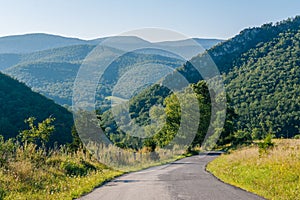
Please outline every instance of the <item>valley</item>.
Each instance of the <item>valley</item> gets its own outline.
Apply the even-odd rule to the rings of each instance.
[[[299,199],[299,161],[300,113],[300,15],[275,23],[269,23],[256,27],[244,29],[228,40],[191,38],[183,40],[151,42],[136,36],[113,36],[89,40],[39,33],[0,37],[0,199],[26,198],[45,199],[103,198],[108,199],[139,199],[144,193],[144,188],[149,187],[149,193],[142,199],[195,199],[200,198],[221,199]],[[157,165],[161,166],[125,175],[106,183],[119,175]],[[221,182],[207,172],[205,168],[221,180],[248,191],[241,190]],[[216,150],[223,152],[221,156],[214,156]],[[105,184],[88,195],[83,196],[102,184]],[[83,80],[79,88],[75,87],[78,80]],[[156,190],[165,195],[157,197]],[[92,85],[97,89],[91,92]]]

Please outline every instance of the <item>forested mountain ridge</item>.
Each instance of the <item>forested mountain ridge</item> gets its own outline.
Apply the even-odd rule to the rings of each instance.
[[[71,113],[64,108],[56,104],[52,101],[37,93],[32,91],[30,88],[19,82],[1,73],[0,74],[0,97],[1,101],[0,110],[0,133],[6,139],[17,136],[19,132],[23,130],[28,129],[28,125],[23,121],[30,117],[35,117],[39,122],[51,116],[56,119],[53,124],[55,125],[55,131],[50,138],[49,144],[53,145],[55,141],[59,144],[64,144],[72,141],[71,130],[73,123],[73,117]]]
[[[300,122],[299,80],[300,74],[299,40],[300,20],[300,16],[273,24],[266,24],[259,28],[246,29],[233,38],[220,44],[193,58],[191,62],[185,63],[178,71],[184,75],[191,83],[196,83],[203,79],[191,64],[199,62],[209,54],[223,75],[229,103],[234,107],[236,114],[232,128],[238,133],[234,137],[244,140],[251,139],[259,139],[265,137],[268,132],[279,137],[292,137],[300,132],[299,126]],[[149,108],[163,101],[163,99],[158,99],[156,95],[152,96],[143,95],[148,93],[159,94],[163,92],[164,88],[156,86],[147,89],[136,97],[130,103],[134,108],[131,113],[134,118],[147,122],[149,118]]]
[[[95,46],[96,45],[74,45],[72,46],[68,46],[59,48],[49,49],[41,51],[31,53],[21,54],[10,54],[6,53],[4,54],[0,54],[0,71],[1,69],[4,73],[5,71],[6,70],[11,70],[12,67],[16,67],[16,66],[36,63],[43,62],[64,62],[75,63],[80,64],[82,61]]]
[[[92,50],[93,46],[80,45],[80,46],[65,47],[64,50],[59,49],[60,54],[56,54],[57,50],[52,54],[52,51],[33,53],[22,58],[25,62],[14,66],[4,70],[5,73],[14,77],[24,83],[35,91],[40,93],[52,99],[56,102],[62,105],[66,104],[70,106],[72,103],[72,95],[73,85],[78,71],[86,55]],[[146,67],[146,63],[158,64],[160,63],[168,66],[174,69],[182,64],[185,61],[164,56],[131,52],[123,55],[111,63],[108,67],[100,82],[101,87],[97,93],[99,98],[103,101],[107,96],[111,96],[113,86],[117,83],[118,79],[128,71],[132,70],[137,65],[139,66],[138,71],[143,71],[144,75],[149,73],[155,68],[150,66]],[[111,48],[106,48],[107,59],[110,54],[114,54],[119,52],[119,50]],[[129,74],[128,80],[135,80],[136,74]],[[26,61],[28,57],[33,58],[39,58],[34,62],[28,62]],[[130,90],[134,85],[124,82],[126,85],[126,89]],[[122,93],[122,88],[120,88],[118,93]],[[39,55],[45,55],[40,57]]]
[[[224,77],[227,93],[232,104],[235,108],[238,117],[235,123],[236,129],[244,130],[249,136],[255,139],[264,137],[267,133],[271,133],[279,137],[292,137],[300,132],[300,117],[299,85],[300,69],[299,44],[300,16],[273,24],[266,24],[258,28],[244,29],[240,34],[229,40],[210,49],[203,54],[208,53],[214,61]],[[195,82],[201,78],[198,73],[190,73],[195,70],[190,65],[185,65],[183,68],[179,69],[191,82]],[[200,59],[204,55],[199,55],[195,60]]]
[[[245,60],[242,57],[243,54],[248,52],[250,49],[254,48],[262,43],[270,42],[271,41],[282,33],[288,30],[298,30],[300,25],[300,16],[296,16],[298,17],[288,19],[274,24],[271,23],[262,25],[261,27],[248,28],[243,30],[236,36],[213,47],[209,49],[205,52],[194,57],[191,62],[187,62],[184,66],[177,70],[184,75],[190,82],[195,83],[203,78],[196,71],[192,65],[190,64],[194,62],[196,63],[203,58],[208,54],[214,62],[218,68],[221,74],[223,73],[227,73],[231,70],[236,66],[242,65]]]
[[[277,137],[292,137],[300,132],[300,57],[300,25],[297,29],[289,29],[280,33],[279,36],[268,42],[260,44],[246,53],[241,58],[243,64],[237,66],[226,75],[226,79],[227,91],[238,114],[237,125],[238,129],[244,129],[253,134],[252,136],[259,139],[265,134],[269,132],[276,134]]]

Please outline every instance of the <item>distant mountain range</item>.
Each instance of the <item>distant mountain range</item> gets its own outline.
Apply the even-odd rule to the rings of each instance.
[[[104,76],[108,78],[105,85],[101,89],[103,99],[107,96],[111,95],[113,84],[116,84],[116,80],[127,72],[140,62],[150,62],[161,63],[165,61],[170,67],[174,69],[187,61],[183,58],[190,58],[215,45],[222,41],[215,39],[191,39],[176,41],[169,41],[156,43],[152,43],[134,36],[119,36],[89,40],[83,40],[52,35],[42,34],[27,34],[29,35],[11,36],[0,38],[0,70],[5,73],[23,82],[34,90],[52,99],[56,102],[62,105],[64,104],[71,105],[72,91],[73,84],[80,66],[86,57],[100,42],[104,46],[110,46],[107,49],[107,59],[110,55],[122,52],[126,54],[112,64],[111,67],[115,66],[118,61],[118,69],[108,70],[107,73],[118,73]],[[126,50],[131,49],[139,48],[141,47],[145,48],[132,53],[126,53]],[[156,71],[156,73],[162,73],[162,75],[170,72],[166,71]],[[134,77],[126,77],[134,81]],[[113,76],[115,81],[109,80]],[[151,70],[149,65],[146,70]],[[129,74],[129,76],[134,76],[134,74]],[[126,88],[130,90],[131,86]]]
[[[153,46],[153,44],[157,44],[161,46],[181,46],[182,48],[187,47],[191,45],[191,39],[175,41],[169,41],[156,43],[152,43],[137,37],[133,36],[116,36],[100,38],[95,39],[91,40],[84,40],[76,38],[62,37],[62,36],[46,34],[42,33],[35,33],[31,34],[19,35],[0,37],[0,54],[6,53],[11,54],[19,54],[30,53],[38,51],[63,47],[67,46],[88,44],[89,45],[96,45],[107,39],[114,38],[114,41],[118,42],[118,46],[121,46],[121,42],[125,45],[131,45],[135,43],[141,46],[141,44],[145,45]],[[222,41],[218,39],[204,39],[194,38],[193,40],[201,45],[205,49],[209,48]]]

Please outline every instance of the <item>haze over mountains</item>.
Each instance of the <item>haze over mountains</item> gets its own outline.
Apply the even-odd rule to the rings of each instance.
[[[29,34],[27,35],[2,37],[0,40],[0,70],[5,73],[23,82],[34,90],[52,99],[56,102],[62,105],[64,104],[71,105],[72,89],[75,78],[78,70],[85,58],[99,43],[108,41],[110,47],[114,47],[107,50],[108,55],[122,50],[138,48],[142,47],[146,49],[143,52],[139,51],[139,55],[135,53],[126,54],[123,61],[118,60],[120,74],[119,78],[127,71],[131,69],[125,67],[128,65],[133,65],[133,62],[137,62],[164,61],[169,60],[170,67],[174,69],[182,64],[186,61],[181,57],[192,57],[221,41],[214,39],[193,39],[155,43],[149,42],[134,36],[119,36],[108,38],[101,38],[93,40],[84,40],[44,34]],[[108,92],[112,90],[112,86],[108,85],[101,91],[109,90],[102,99],[106,96],[110,96]],[[176,53],[171,54],[164,50]],[[160,73],[168,73],[166,70]]]
[[[96,45],[107,39],[114,38],[114,41],[117,41],[119,46],[121,46],[120,43],[127,44],[125,45],[137,43],[141,45],[141,43],[149,45],[149,46],[155,44],[162,46],[180,46],[182,47],[187,46],[191,46],[190,39],[174,41],[171,41],[152,43],[142,39],[135,36],[114,36],[94,39],[92,40],[84,40],[76,38],[71,38],[41,33],[33,33],[31,34],[19,35],[0,37],[0,54],[6,53],[19,54],[30,53],[43,50],[56,48],[75,45],[81,45],[85,44],[92,45]],[[207,39],[193,38],[194,41],[200,44],[203,48],[207,49],[220,42],[224,40],[212,39]]]

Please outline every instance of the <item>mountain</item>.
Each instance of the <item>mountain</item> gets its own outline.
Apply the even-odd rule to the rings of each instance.
[[[299,88],[300,67],[299,46],[300,16],[273,24],[272,23],[266,24],[260,27],[245,29],[238,35],[231,39],[208,50],[206,53],[209,54],[219,68],[220,72],[224,74],[227,93],[232,104],[235,108],[238,117],[235,124],[237,128],[252,133],[252,137],[259,139],[269,132],[273,133],[278,137],[292,137],[300,131],[299,127],[300,121],[300,103],[299,98],[300,92]],[[192,82],[197,82],[201,77],[192,67],[187,64],[179,70]],[[195,60],[200,60],[205,58],[205,53],[195,58]]]
[[[9,36],[1,37],[0,40],[0,53],[17,53],[15,54],[24,53],[29,53],[48,49],[61,47],[74,45],[85,44],[88,42],[86,41],[75,38],[70,38],[54,35],[45,34],[41,33],[36,33],[34,34],[29,34],[21,35]]]
[[[55,125],[55,131],[50,138],[49,144],[52,145],[56,142],[59,144],[64,144],[72,141],[71,129],[73,122],[72,114],[64,108],[56,104],[52,101],[37,93],[33,92],[30,88],[19,82],[1,73],[0,74],[0,97],[1,101],[0,110],[0,133],[6,139],[17,136],[19,132],[23,130],[28,129],[28,127],[24,122],[24,120],[30,117],[35,117],[39,122],[51,116],[56,119],[53,124]]]
[[[77,46],[72,46],[36,52],[29,54],[24,54],[18,57],[21,64],[19,64],[10,67],[4,70],[5,73],[14,77],[23,82],[34,90],[52,99],[57,103],[71,105],[73,84],[80,66],[85,58],[95,47],[91,45],[75,45]],[[155,55],[151,50],[144,49],[141,53],[141,51],[126,53],[112,63],[105,72],[100,90],[102,100],[107,96],[112,96],[111,92],[118,79],[127,72],[135,68],[140,68],[137,70],[141,71],[141,64],[150,63],[156,63],[167,64],[173,69],[181,65],[185,61],[174,58],[168,57],[166,52],[155,50],[155,53],[166,55],[166,56]],[[116,54],[121,54],[122,51],[112,48],[107,47],[105,50],[105,55],[107,59]],[[152,66],[147,66],[151,68],[142,69],[145,75],[152,72],[150,72]],[[128,75],[127,78],[134,81],[135,74]],[[135,85],[126,84],[126,89],[130,90]],[[165,74],[170,71],[160,72]]]
[[[269,132],[273,133],[278,137],[292,137],[300,132],[300,48],[300,17],[289,22],[290,28],[285,30],[268,42],[258,44],[256,47],[249,50],[240,57],[240,64],[236,66],[227,74],[226,78],[227,90],[233,104],[239,117],[237,125],[239,129],[243,129],[252,132],[252,136],[256,139],[260,139],[264,135]]]
[[[163,43],[151,43],[137,37],[131,36],[114,36],[116,37],[102,38],[90,41],[76,40],[68,38],[67,42],[61,43],[66,45],[72,42],[84,42],[89,44],[82,44],[49,49],[30,53],[16,54],[8,53],[0,54],[0,70],[5,73],[23,82],[34,90],[52,99],[56,102],[62,105],[66,104],[71,106],[72,90],[73,84],[79,68],[84,60],[92,51],[97,46],[92,44],[101,42],[104,47],[106,46],[107,59],[114,54],[121,54],[122,50],[137,49],[132,53],[123,51],[126,55],[122,56],[122,60],[118,59],[111,64],[105,75],[106,79],[105,83],[100,92],[107,91],[102,94],[102,100],[107,96],[111,96],[112,84],[116,84],[116,80],[135,67],[136,71],[141,72],[140,64],[137,68],[138,63],[147,62],[168,64],[173,69],[183,64],[182,57],[177,54],[189,54],[190,57],[197,54],[205,49],[199,49],[198,45],[193,49],[194,53],[190,51],[190,44],[195,45],[196,42],[191,40],[181,41],[175,41]],[[153,73],[165,75],[171,70],[163,71],[158,70],[159,66],[155,66]],[[28,36],[40,38],[39,34],[20,36],[20,38],[26,39]],[[148,74],[152,67],[145,65],[144,74]],[[220,40],[208,40],[207,43],[213,45]],[[135,75],[131,73],[126,77],[133,81]],[[45,37],[56,38],[56,36],[46,35],[42,35]],[[124,85],[115,91],[120,91],[124,89]],[[126,87],[127,91],[133,88],[131,87]],[[180,52],[173,53],[177,48]],[[198,41],[205,42],[206,38]],[[143,46],[143,50],[138,48]],[[106,83],[108,80],[109,84]]]
[[[193,39],[188,39],[176,41],[167,41],[155,43],[158,47],[162,47],[162,48],[170,50],[170,52],[178,52],[179,55],[183,55],[185,58],[189,58],[188,60],[202,52],[203,52],[207,49],[211,48],[213,46],[222,42],[223,42],[223,40],[213,39],[209,39],[191,38]]]
[[[113,47],[117,47],[122,50],[122,46],[128,48],[128,46],[135,47],[153,47],[157,44],[157,45],[161,45],[166,47],[175,45],[180,46],[186,49],[190,46],[186,44],[188,40],[183,40],[167,42],[158,43],[152,43],[135,36],[114,36],[94,39],[92,40],[84,40],[76,38],[63,37],[58,35],[54,35],[42,33],[34,33],[30,34],[19,35],[0,37],[0,54],[19,54],[30,53],[44,50],[57,48],[76,45],[96,45],[106,40]],[[222,41],[223,40],[211,39],[204,39],[194,38],[195,42],[198,42],[205,49],[209,48],[213,46]]]
[[[205,63],[208,55],[210,56],[219,69],[224,78],[225,85],[229,101],[234,108],[237,115],[235,122],[235,127],[248,133],[255,139],[259,139],[265,136],[269,131],[279,137],[292,137],[300,132],[300,99],[299,82],[300,72],[299,42],[300,28],[300,16],[274,24],[266,24],[260,27],[250,28],[243,30],[236,36],[215,46],[201,54],[193,58],[190,62],[186,62],[183,66],[177,69],[190,83],[196,83],[203,79],[196,69],[193,67],[192,63]],[[142,108],[146,105],[140,102],[149,102],[147,108],[157,104],[156,97],[142,95],[148,92],[144,91],[141,95],[136,98],[138,102],[133,101],[131,105],[138,105],[135,109],[140,113],[131,113],[133,117],[140,115],[144,119],[149,117],[149,110]],[[160,87],[154,86],[148,90],[152,90],[152,93],[161,93],[164,89]],[[176,79],[176,75],[169,75],[166,80]],[[210,70],[210,66],[206,66],[205,70]]]
[[[4,54],[0,54],[0,71],[3,70],[4,70],[19,63],[21,59],[21,55],[17,54],[6,53]]]

